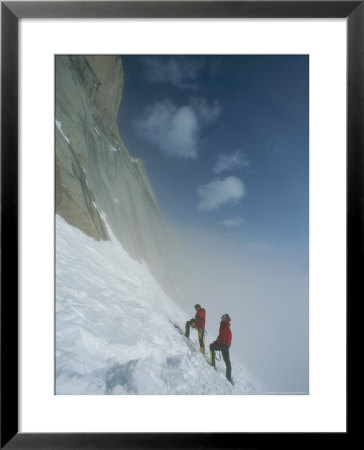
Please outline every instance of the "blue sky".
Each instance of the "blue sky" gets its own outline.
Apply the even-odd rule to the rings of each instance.
[[[203,229],[226,237],[239,246],[259,249],[277,248],[288,251],[294,247],[303,258],[307,258],[308,228],[308,56],[124,56],[122,58],[126,80],[119,116],[119,127],[125,143],[134,155],[143,159],[164,217],[169,223]]]
[[[309,139],[309,57],[305,55],[161,56],[121,56],[125,74],[125,85],[118,117],[120,133],[130,153],[143,160],[163,216],[168,224],[189,238],[193,249],[200,242],[202,252],[220,261],[195,280],[195,287],[223,269],[215,269],[220,264],[233,265],[222,279],[235,289],[230,288],[231,310],[240,316],[245,329],[238,333],[242,341],[249,339],[256,329],[263,334],[265,329],[271,329],[270,344],[258,344],[250,353],[247,349],[243,355],[263,378],[267,370],[267,360],[262,354],[276,355],[277,366],[274,373],[270,362],[272,389],[306,391],[308,387],[307,365],[308,361],[308,239]],[[249,274],[250,289],[243,307],[256,322],[255,329],[236,306],[244,289],[238,282]],[[282,366],[289,363],[291,379],[284,377],[285,385],[280,385]],[[210,310],[220,318],[218,300],[210,301]],[[289,331],[280,334],[275,331],[286,324],[289,316]],[[211,288],[208,293],[200,290],[198,296],[212,299]],[[294,348],[281,349],[291,340],[298,342]],[[221,291],[221,280],[212,291]],[[261,284],[266,284],[266,291],[259,290]]]

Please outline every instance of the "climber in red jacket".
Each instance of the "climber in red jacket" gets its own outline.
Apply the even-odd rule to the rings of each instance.
[[[231,345],[232,339],[232,333],[230,328],[230,324],[231,320],[229,314],[223,314],[221,318],[219,333],[218,338],[214,342],[210,344],[210,355],[211,365],[215,368],[215,351],[221,351],[224,361],[226,365],[226,377],[232,384],[231,371],[231,365],[229,353],[229,349]]]
[[[190,328],[197,328],[200,347],[200,352],[204,354],[205,352],[204,336],[205,332],[205,328],[206,312],[204,308],[202,308],[200,304],[196,304],[195,307],[196,313],[195,318],[190,320],[186,322],[185,329],[185,336],[189,339]]]

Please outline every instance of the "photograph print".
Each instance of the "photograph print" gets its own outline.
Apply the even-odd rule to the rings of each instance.
[[[60,395],[309,395],[309,55],[56,55],[55,65],[55,394]]]

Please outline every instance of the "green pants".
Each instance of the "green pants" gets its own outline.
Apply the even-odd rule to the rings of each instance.
[[[204,338],[205,330],[203,329],[197,329],[200,348],[201,353],[205,353],[205,347]],[[185,335],[188,339],[189,338],[190,332],[190,328],[196,328],[195,325],[195,319],[190,319],[192,320],[187,321],[185,327]]]
[[[214,342],[210,344],[210,351],[211,365],[215,367],[215,351],[221,351],[222,356],[226,366],[226,377],[230,382],[231,380],[231,365],[229,353],[229,347],[224,344]]]

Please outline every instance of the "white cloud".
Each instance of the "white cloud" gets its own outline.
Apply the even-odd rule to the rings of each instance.
[[[205,211],[207,212],[218,208],[223,205],[237,203],[242,197],[246,195],[246,191],[244,185],[240,179],[232,176],[231,176],[221,180],[216,180],[199,187],[197,192],[200,200],[198,208],[201,211]]]
[[[213,169],[213,173],[219,174],[224,171],[234,170],[242,168],[246,168],[250,166],[250,164],[243,153],[239,150],[234,151],[236,152],[220,154],[217,157],[217,161]]]
[[[141,116],[134,121],[134,127],[137,133],[144,139],[154,145],[167,156],[184,158],[185,159],[195,159],[198,155],[198,142],[199,134],[201,129],[217,119],[220,113],[219,103],[215,102],[210,107],[204,99],[192,100],[191,104],[178,107],[171,100],[166,100],[158,102],[144,110]]]
[[[221,107],[218,101],[216,99],[210,106],[204,98],[191,98],[190,103],[200,119],[202,125],[207,125],[216,121],[220,117],[221,113]]]
[[[233,217],[235,218],[226,219],[221,222],[222,225],[229,228],[233,227],[237,227],[243,224],[244,222],[244,218],[240,217]]]
[[[148,80],[152,83],[161,83],[165,82],[181,89],[192,88],[196,88],[195,81],[199,73],[204,67],[204,60],[200,57],[170,56],[172,57],[148,56],[139,58],[144,67],[144,69]]]

